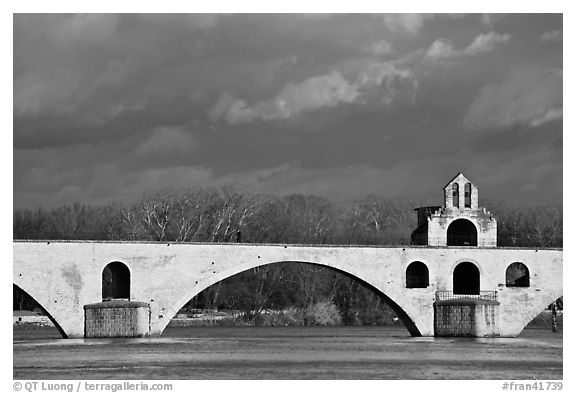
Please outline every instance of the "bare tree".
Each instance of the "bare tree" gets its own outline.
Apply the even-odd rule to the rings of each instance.
[[[185,190],[175,201],[173,211],[174,218],[173,222],[176,229],[176,236],[175,240],[183,242],[190,241],[196,241],[200,239],[201,234],[209,219],[210,211],[214,203],[215,197],[213,190],[198,188]]]
[[[316,244],[329,243],[334,237],[336,227],[335,222],[335,210],[332,204],[325,198],[315,196],[291,195],[285,198],[288,205],[288,209],[292,231],[290,241],[298,243],[309,243]]]
[[[213,223],[211,241],[216,242],[227,242],[233,240],[233,236],[237,234],[244,224],[246,220],[254,214],[257,206],[257,198],[253,195],[234,186],[225,186],[220,189],[220,200],[213,212]]]
[[[542,247],[557,247],[562,246],[562,221],[562,210],[556,207],[541,207],[531,209],[526,221],[527,227],[527,239],[529,244],[532,245]]]
[[[175,203],[177,198],[176,193],[172,190],[168,189],[164,189],[159,191],[145,195],[140,205],[143,223],[146,230],[153,235],[153,240],[162,241],[167,240],[167,234],[171,220],[172,212],[175,207]]]

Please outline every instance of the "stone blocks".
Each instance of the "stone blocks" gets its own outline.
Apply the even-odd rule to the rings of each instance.
[[[437,301],[434,305],[434,335],[441,337],[496,337],[500,335],[498,325],[499,302],[495,301],[471,298],[459,298],[449,300]]]
[[[150,333],[150,309],[149,304],[142,302],[117,300],[85,305],[84,307],[85,315],[85,330],[84,334],[85,338],[122,337],[147,337]]]

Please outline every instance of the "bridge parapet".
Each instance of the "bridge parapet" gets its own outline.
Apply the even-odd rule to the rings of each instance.
[[[497,291],[487,291],[485,290],[481,291],[477,294],[455,294],[454,291],[448,290],[440,290],[436,292],[435,298],[437,302],[438,301],[450,300],[463,298],[472,299],[478,299],[492,301],[498,301],[498,295]]]

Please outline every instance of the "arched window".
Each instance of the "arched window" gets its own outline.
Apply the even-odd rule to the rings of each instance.
[[[465,184],[465,206],[466,208],[470,208],[471,206],[471,182],[470,184],[469,182]]]
[[[115,299],[130,299],[130,272],[127,266],[120,262],[111,262],[103,269],[102,276],[102,297],[103,301]]]
[[[480,294],[480,273],[477,267],[472,262],[462,262],[455,267],[453,274],[453,290],[454,294]]]
[[[411,263],[406,270],[406,288],[424,288],[428,287],[429,283],[429,272],[427,266],[421,262],[417,261]]]
[[[530,287],[530,282],[529,271],[526,265],[522,263],[518,262],[514,262],[507,267],[506,274],[506,287]]]
[[[453,207],[459,207],[459,187],[457,183],[454,183],[452,187],[452,197]]]
[[[477,246],[477,230],[474,224],[470,221],[466,219],[457,219],[450,224],[447,230],[447,246]]]

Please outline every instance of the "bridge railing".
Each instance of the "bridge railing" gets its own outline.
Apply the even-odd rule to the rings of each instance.
[[[416,237],[411,240],[416,245],[429,245],[442,244],[454,246],[459,247],[461,246],[466,247],[492,247],[496,246],[496,242],[492,239],[486,239],[482,238],[478,239],[472,239],[468,236],[453,235],[448,238],[446,237],[429,237],[425,234],[422,236]]]
[[[480,291],[476,294],[455,294],[454,291],[446,290],[442,290],[440,291],[436,291],[436,301],[448,300],[462,298],[470,298],[486,300],[493,301],[497,301],[497,291]]]

